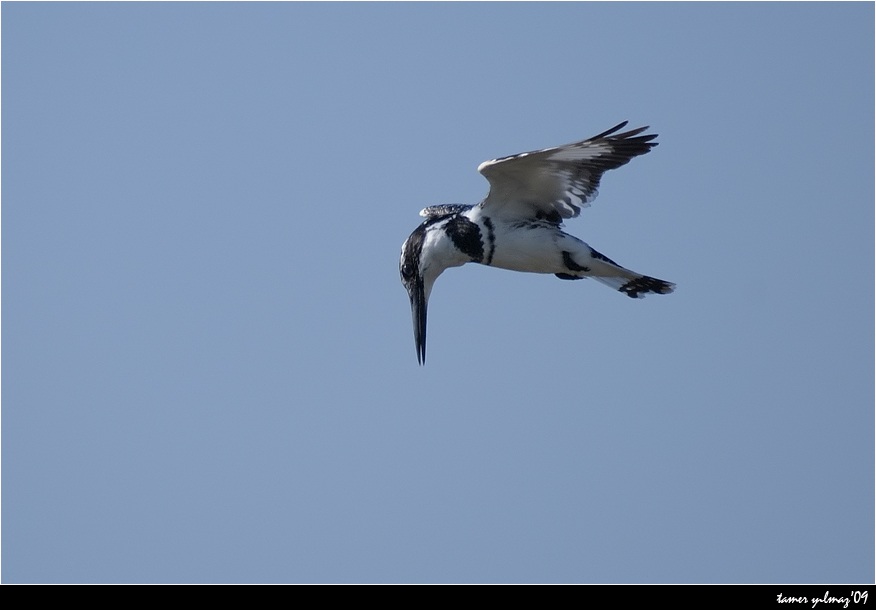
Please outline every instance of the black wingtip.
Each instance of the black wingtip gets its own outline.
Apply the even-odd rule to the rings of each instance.
[[[616,132],[628,124],[628,121],[624,121],[604,132],[597,135],[590,139],[596,139],[605,137],[612,134]]]
[[[622,133],[615,133],[628,124],[628,120],[623,122],[608,130],[590,138],[590,141],[593,141],[611,136],[610,140],[630,140],[649,129],[648,125],[630,130]],[[635,141],[642,143],[647,143],[651,146],[656,146],[657,142],[649,142],[658,136],[658,134],[649,134],[637,137]]]

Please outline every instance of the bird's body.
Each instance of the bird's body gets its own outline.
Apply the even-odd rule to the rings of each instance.
[[[545,220],[506,221],[500,218],[490,219],[496,237],[493,253],[488,265],[510,270],[535,273],[555,273],[567,270],[563,265],[562,255],[564,251],[577,256],[585,255],[582,251],[586,244],[559,229],[559,225]],[[481,226],[487,217],[479,207],[465,213]]]
[[[633,157],[647,152],[657,144],[650,141],[657,135],[638,136],[647,127],[613,135],[623,124],[587,140],[559,147],[487,161],[477,169],[490,181],[490,193],[476,206],[453,204],[427,207],[420,213],[427,218],[402,245],[400,273],[411,300],[418,359],[421,364],[425,362],[426,306],[435,280],[445,269],[471,262],[517,271],[555,275],[561,279],[573,280],[591,277],[636,299],[648,293],[667,294],[675,288],[673,284],[628,270],[562,230],[562,219],[574,217],[595,198],[602,173],[627,163]]]

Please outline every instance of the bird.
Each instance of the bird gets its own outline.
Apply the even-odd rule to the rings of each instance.
[[[399,264],[400,277],[410,299],[415,346],[419,365],[425,365],[428,302],[435,280],[448,268],[473,263],[515,271],[554,275],[561,280],[594,279],[632,298],[641,298],[648,293],[665,294],[673,292],[675,284],[629,270],[563,230],[563,221],[575,217],[596,198],[603,173],[626,164],[635,157],[646,154],[657,145],[656,134],[646,134],[647,126],[620,132],[629,122],[625,121],[588,139],[560,146],[496,158],[480,164],[478,170],[489,182],[489,194],[477,205],[444,204],[425,207],[419,215],[426,218],[403,243]]]

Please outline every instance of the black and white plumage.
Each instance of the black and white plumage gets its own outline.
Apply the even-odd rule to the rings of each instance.
[[[655,145],[656,134],[641,135],[648,127],[618,133],[627,123],[623,123],[586,140],[557,147],[499,158],[482,163],[477,169],[491,183],[487,197],[477,205],[450,204],[427,207],[419,213],[427,219],[403,243],[400,261],[400,275],[411,301],[415,341],[419,364],[425,363],[427,303],[435,280],[445,269],[471,262],[517,271],[552,274],[565,281],[591,277],[633,298],[640,298],[649,293],[668,294],[674,290],[674,284],[628,270],[562,230],[562,220],[575,217],[596,197],[602,175],[629,162],[632,158],[649,152]]]

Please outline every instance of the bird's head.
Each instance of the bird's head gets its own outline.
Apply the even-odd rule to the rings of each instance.
[[[400,257],[399,268],[402,283],[407,291],[411,303],[414,337],[418,361],[421,365],[425,363],[426,343],[427,309],[428,301],[434,281],[441,272],[433,273],[433,265],[429,255],[431,250],[425,247],[427,240],[427,223],[423,223],[415,229],[403,244]]]
[[[446,268],[462,265],[475,259],[457,246],[452,235],[459,211],[470,206],[450,205],[428,207],[420,213],[427,219],[416,228],[402,245],[399,267],[401,280],[407,291],[411,302],[414,334],[418,360],[421,365],[425,363],[427,306],[429,297],[435,281]]]

